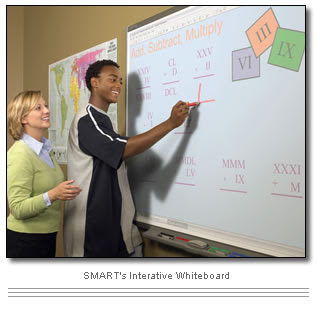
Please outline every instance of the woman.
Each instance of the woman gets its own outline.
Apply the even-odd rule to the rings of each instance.
[[[50,113],[46,103],[39,91],[25,91],[18,94],[8,105],[8,125],[9,133],[16,141],[7,153],[7,191],[10,213],[7,219],[7,257],[54,257],[56,248],[56,237],[60,222],[60,200],[73,200],[82,190],[77,185],[72,185],[73,180],[64,181],[64,175],[52,152],[52,144],[43,136],[50,125]]]

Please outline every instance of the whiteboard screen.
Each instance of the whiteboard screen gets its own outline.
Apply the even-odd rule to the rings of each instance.
[[[276,256],[305,256],[305,6],[282,6],[200,7],[188,7],[157,19],[129,27],[127,34],[127,135],[132,136],[145,132],[168,118],[172,107],[178,101],[201,102],[199,106],[191,109],[188,119],[181,127],[175,129],[149,150],[129,160],[128,165],[129,180],[137,212],[138,221],[238,246]]]

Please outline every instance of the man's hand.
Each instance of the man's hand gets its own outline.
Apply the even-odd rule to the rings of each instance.
[[[173,129],[178,127],[181,126],[187,117],[189,113],[189,107],[186,102],[180,101],[173,106],[170,117],[168,120]]]

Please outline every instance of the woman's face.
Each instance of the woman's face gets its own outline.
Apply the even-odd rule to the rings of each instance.
[[[51,124],[50,121],[50,112],[48,106],[43,98],[40,98],[40,99],[33,109],[27,116],[23,118],[22,123],[24,126],[26,132],[29,130],[44,130],[49,128]]]

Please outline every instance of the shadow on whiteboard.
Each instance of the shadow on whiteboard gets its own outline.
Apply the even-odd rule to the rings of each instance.
[[[199,116],[199,108],[192,108],[186,121],[181,127],[185,129],[185,134],[179,135],[175,135],[175,139],[179,139],[178,144],[174,146],[176,150],[172,150],[170,158],[165,160],[152,148],[137,156],[133,159],[127,160],[129,182],[132,193],[143,196],[144,206],[150,206],[151,194],[155,195],[158,200],[164,201],[169,193],[170,189],[174,183],[179,170],[182,164],[181,160],[177,160],[177,158],[183,158],[189,142],[197,127]],[[130,121],[127,120],[128,131],[133,136],[143,133],[138,128],[142,127],[139,123],[143,118],[141,114],[144,109],[143,105],[147,105],[149,99],[145,92],[150,88],[144,85],[139,75],[135,73],[131,73],[128,77],[128,96],[134,96],[136,100],[129,100],[135,103],[135,107],[129,106],[126,108],[130,110]],[[167,119],[170,115],[168,115],[151,126],[154,127]],[[174,135],[173,131],[163,138],[162,142],[166,143],[167,136]],[[151,214],[151,210],[144,209],[144,215],[147,216]],[[176,103],[174,102],[172,106]]]

